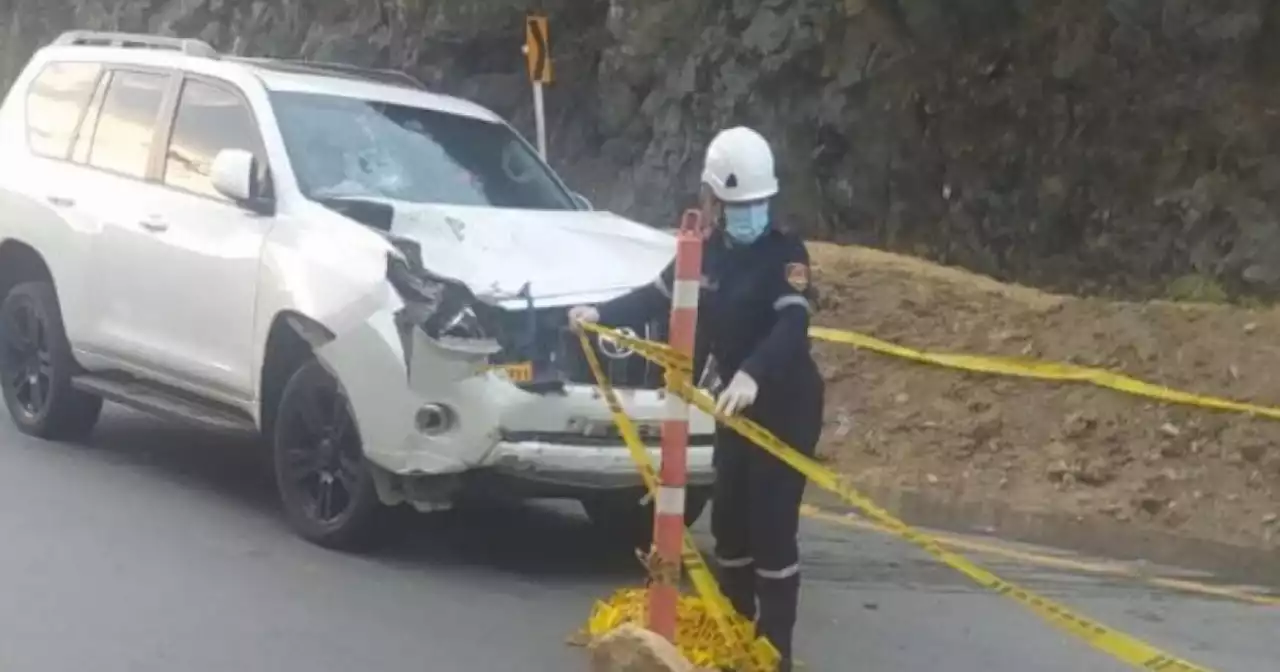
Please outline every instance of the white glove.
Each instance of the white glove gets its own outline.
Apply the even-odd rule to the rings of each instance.
[[[730,382],[717,398],[716,410],[724,416],[733,416],[750,405],[755,401],[759,390],[757,382],[749,375],[739,370],[734,376]]]
[[[568,320],[570,328],[576,331],[580,331],[580,325],[584,323],[597,323],[600,318],[599,312],[596,308],[589,306],[575,306],[568,311]]]

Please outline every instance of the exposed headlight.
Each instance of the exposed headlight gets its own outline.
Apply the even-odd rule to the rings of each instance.
[[[395,316],[407,357],[411,351],[411,336],[413,329],[419,329],[443,347],[474,354],[490,354],[500,349],[472,307],[475,297],[465,285],[435,276],[420,268],[402,254],[389,254],[387,278],[404,302],[404,307]]]
[[[485,339],[489,338],[475,312],[471,306],[465,306],[448,319],[443,321],[440,331],[439,336],[443,338],[476,339]]]

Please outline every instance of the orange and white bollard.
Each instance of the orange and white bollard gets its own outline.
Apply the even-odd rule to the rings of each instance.
[[[692,372],[687,370],[669,370],[666,379],[665,415],[661,429],[661,460],[658,491],[655,500],[654,543],[657,564],[667,571],[658,572],[650,587],[649,604],[649,629],[673,642],[675,637],[686,494],[689,404],[677,393],[691,382]],[[669,332],[669,345],[693,361],[704,237],[701,212],[688,209],[683,215],[678,235]]]

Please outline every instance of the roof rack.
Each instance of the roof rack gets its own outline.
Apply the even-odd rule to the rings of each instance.
[[[236,59],[279,70],[305,74],[335,74],[354,78],[371,80],[383,83],[405,85],[419,89],[427,89],[425,83],[404,71],[394,69],[370,68],[334,62],[291,59],[261,58],[241,58]]]
[[[132,33],[75,30],[62,33],[52,44],[59,46],[100,46],[124,48],[142,48],[176,50],[184,54],[208,58],[218,58],[219,54],[212,46],[202,40]]]

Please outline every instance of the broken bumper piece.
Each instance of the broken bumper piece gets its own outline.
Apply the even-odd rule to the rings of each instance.
[[[636,467],[612,420],[606,404],[595,388],[587,386],[569,386],[560,394],[539,395],[526,393],[506,384],[519,395],[503,405],[501,439],[484,464],[504,476],[543,486],[544,490],[567,489],[607,489],[640,486],[642,482]],[[619,390],[619,397],[644,440],[655,468],[660,465],[659,434],[664,405],[663,392],[655,390]],[[715,422],[707,416],[694,410],[690,419],[690,444],[687,455],[689,485],[709,485],[714,479],[711,442]]]
[[[570,385],[556,392],[538,393],[523,390],[487,364],[496,347],[479,340],[433,339],[420,328],[405,329],[395,318],[395,310],[380,310],[363,322],[344,331],[315,352],[341,383],[348,397],[360,433],[366,457],[377,466],[400,476],[426,476],[480,471],[528,482],[547,496],[571,495],[575,489],[628,488],[643,483],[597,389],[586,385]],[[662,390],[619,390],[622,401],[650,447],[655,466],[659,463],[658,430],[664,409]],[[695,409],[690,416],[689,483],[696,486],[713,481],[710,444],[715,422]]]
[[[523,482],[530,496],[569,496],[577,492],[634,488],[644,485],[625,447],[620,445],[599,447],[540,441],[503,442],[497,446],[493,460],[494,474]],[[710,486],[714,480],[711,445],[690,445],[688,453],[688,486]],[[660,450],[650,447],[648,451],[655,468],[660,464]]]

